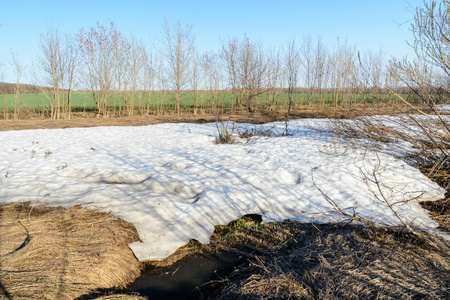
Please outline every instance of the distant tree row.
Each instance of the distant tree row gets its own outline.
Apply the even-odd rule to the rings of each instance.
[[[336,107],[351,104],[359,99],[361,94],[379,94],[386,91],[386,87],[397,88],[405,83],[400,80],[396,71],[398,60],[387,61],[383,50],[361,52],[346,42],[338,39],[333,46],[326,45],[320,38],[305,37],[300,41],[293,38],[283,46],[277,49],[266,47],[260,42],[251,41],[247,36],[227,38],[221,41],[221,49],[202,53],[197,50],[192,26],[179,22],[172,24],[166,20],[162,27],[163,32],[160,44],[150,48],[136,38],[124,36],[113,22],[107,26],[99,24],[72,34],[63,34],[52,28],[40,36],[40,54],[33,72],[37,84],[50,88],[52,93],[44,89],[51,103],[51,118],[70,118],[73,90],[88,90],[95,102],[98,116],[123,115],[135,115],[136,101],[145,96],[147,103],[139,106],[139,113],[155,113],[155,104],[158,111],[162,111],[162,97],[167,97],[166,103],[172,103],[174,112],[179,114],[186,98],[192,99],[192,111],[197,114],[206,102],[216,108],[223,104],[224,93],[231,97],[233,108],[251,111],[257,109],[261,99],[270,104],[282,103],[289,111],[296,102],[296,93],[302,92],[309,102],[321,103],[327,99]],[[22,66],[14,56],[13,64],[18,86],[23,72]],[[150,100],[158,94],[158,102]]]

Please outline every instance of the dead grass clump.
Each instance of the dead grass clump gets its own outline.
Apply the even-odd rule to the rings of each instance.
[[[450,198],[441,199],[436,201],[424,201],[420,203],[422,207],[430,211],[430,216],[440,224],[438,228],[445,231],[450,232]]]
[[[419,167],[420,171],[432,180],[438,184],[446,190],[445,198],[434,201],[424,201],[420,203],[422,207],[430,211],[430,216],[440,224],[439,228],[448,232],[450,232],[450,163],[448,162],[438,165],[435,163],[430,163],[425,161],[423,165]]]
[[[228,285],[224,287],[225,292],[216,298],[220,299],[270,299],[274,297],[278,299],[313,299],[313,295],[309,287],[296,279],[294,273],[285,273],[282,267],[278,264],[276,260],[269,265],[260,259],[256,258],[254,262],[250,266],[249,270],[257,268],[259,272],[251,275],[243,281],[235,281],[232,279],[228,281]]]
[[[84,298],[93,291],[97,291],[124,288],[140,275],[141,266],[126,243],[138,240],[137,232],[133,226],[107,213],[94,212],[78,207],[67,209],[62,208],[38,207],[31,208],[29,204],[12,203],[0,206],[0,298],[7,299],[23,299],[27,298],[44,299],[73,299],[77,297]]]
[[[239,268],[227,278],[222,280],[223,288],[212,297],[218,299],[409,299],[417,297],[421,299],[448,299],[450,295],[450,243],[438,237],[427,234],[414,235],[401,228],[388,228],[348,225],[325,225],[304,224],[286,221],[282,223],[264,224],[257,230],[241,230],[221,236],[214,236],[211,247],[217,250],[225,248],[247,253],[251,264]]]

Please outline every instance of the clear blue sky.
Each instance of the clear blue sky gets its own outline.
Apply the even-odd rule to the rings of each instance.
[[[220,37],[242,37],[245,33],[252,40],[261,40],[265,46],[276,47],[285,43],[294,35],[300,40],[305,35],[320,36],[329,47],[333,47],[337,37],[362,51],[383,49],[387,56],[402,57],[406,55],[412,58],[413,52],[405,42],[412,39],[410,25],[415,7],[424,5],[422,0],[319,0],[315,1],[293,0],[268,1],[264,0],[233,0],[211,1],[182,0],[150,1],[138,0],[116,1],[92,0],[88,1],[42,0],[25,1],[17,0],[0,0],[0,63],[7,82],[15,81],[10,64],[12,51],[26,67],[26,75],[30,71],[32,62],[39,54],[38,39],[50,26],[62,32],[76,32],[83,27],[88,28],[99,22],[106,25],[113,21],[125,36],[132,34],[149,45],[158,39],[161,33],[161,25],[165,17],[172,21],[180,21],[193,24],[199,51],[220,49]],[[21,81],[28,82],[33,81],[28,76]]]

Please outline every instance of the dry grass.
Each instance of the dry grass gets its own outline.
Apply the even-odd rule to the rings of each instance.
[[[422,207],[430,211],[430,216],[440,224],[438,228],[444,231],[450,232],[450,198],[444,198],[446,199],[441,199],[437,201],[427,201],[421,202]]]
[[[81,299],[94,292],[100,296],[103,290],[107,291],[123,288],[132,282],[140,275],[141,266],[126,243],[138,240],[138,235],[133,226],[106,213],[93,212],[79,207],[73,207],[69,209],[60,208],[38,207],[31,208],[28,204],[13,203],[0,206],[0,299],[73,299],[77,297]]]
[[[205,285],[201,290],[208,291],[208,297],[219,299],[353,299],[359,298],[382,299],[412,298],[447,299],[450,295],[450,242],[425,234],[417,236],[395,228],[380,228],[351,225],[314,225],[288,221],[258,225],[261,220],[254,217],[235,221],[226,226],[218,226],[209,245],[202,245],[194,241],[182,248],[157,267],[169,265],[185,256],[231,251],[249,258],[249,263],[239,267],[228,277]],[[126,244],[137,239],[135,228],[109,214],[94,212],[78,207],[68,209],[41,207],[32,208],[27,204],[7,204],[0,207],[0,299],[144,299],[139,296],[117,294],[119,288],[123,288],[139,276],[141,266]]]
[[[242,229],[225,233],[216,233],[213,237],[211,245],[205,247],[206,251],[234,251],[249,257],[249,264],[240,267],[227,278],[209,283],[220,289],[211,295],[211,299],[414,299],[448,299],[450,295],[450,243],[440,238],[426,234],[416,236],[398,228],[382,228],[347,225],[325,225],[303,224],[296,222],[286,221],[282,223],[270,223],[261,225],[258,231]]]

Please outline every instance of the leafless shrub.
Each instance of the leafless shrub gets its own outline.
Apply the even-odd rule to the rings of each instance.
[[[225,121],[221,120],[222,121],[216,121],[216,126],[218,133],[218,135],[216,139],[216,144],[232,144],[233,142],[232,136],[236,127],[234,121],[232,124],[231,132],[228,127],[229,121]]]
[[[408,231],[412,233],[417,234],[412,228],[394,208],[395,204],[406,203],[415,200],[420,199],[423,193],[419,193],[414,196],[410,198],[397,199],[397,197],[393,188],[384,184],[381,180],[381,172],[382,170],[380,157],[376,151],[377,161],[374,165],[367,167],[364,159],[363,164],[360,168],[360,175],[367,188],[377,200],[387,206]],[[401,196],[407,196],[406,194]]]
[[[348,221],[350,224],[353,220],[354,221],[360,222],[367,225],[383,225],[381,224],[377,224],[376,222],[361,216],[356,212],[357,206],[350,207],[346,208],[342,208],[331,198],[317,185],[315,180],[314,177],[314,170],[312,167],[311,171],[312,169],[311,175],[313,183],[315,187],[322,195],[327,202],[331,205],[335,212],[337,212],[343,215]],[[350,208],[353,212],[349,212]]]
[[[251,127],[246,127],[245,130],[239,130],[237,127],[237,132],[238,130],[239,137],[247,139],[256,136],[264,136],[269,137],[273,135],[272,130],[270,129],[264,129],[260,127],[259,128],[255,126]]]
[[[388,185],[381,180],[381,175],[384,169],[382,166],[380,157],[377,151],[373,150],[376,156],[376,162],[369,164],[364,156],[362,160],[362,164],[358,166],[360,173],[360,178],[370,192],[378,202],[386,206],[400,222],[404,226],[407,231],[419,236],[423,234],[420,230],[414,229],[412,223],[405,221],[404,217],[394,207],[400,204],[406,204],[412,201],[419,201],[424,192],[418,191],[413,193],[403,192],[400,187],[395,188]],[[314,185],[324,198],[333,208],[337,212],[348,218],[349,221],[357,221],[369,225],[386,226],[386,224],[379,223],[361,216],[357,212],[357,206],[346,208],[342,208],[317,185],[314,179],[314,170],[312,167],[312,172],[311,174]],[[352,212],[348,212],[351,208]]]
[[[350,148],[349,146],[339,144],[336,140],[333,140],[331,145],[320,145],[319,143],[318,147],[317,145],[319,152],[323,153],[327,155],[347,155],[347,151],[349,147]]]
[[[398,127],[407,126],[409,125],[401,119],[397,121],[397,124],[393,124],[392,120],[390,124],[386,124],[386,120],[381,117],[360,117],[355,119],[337,118],[331,118],[328,129],[335,134],[348,138],[355,139],[367,139],[371,142],[382,143],[394,142],[404,140],[410,140],[410,137],[407,132],[401,130],[397,130],[391,125],[397,125]]]

